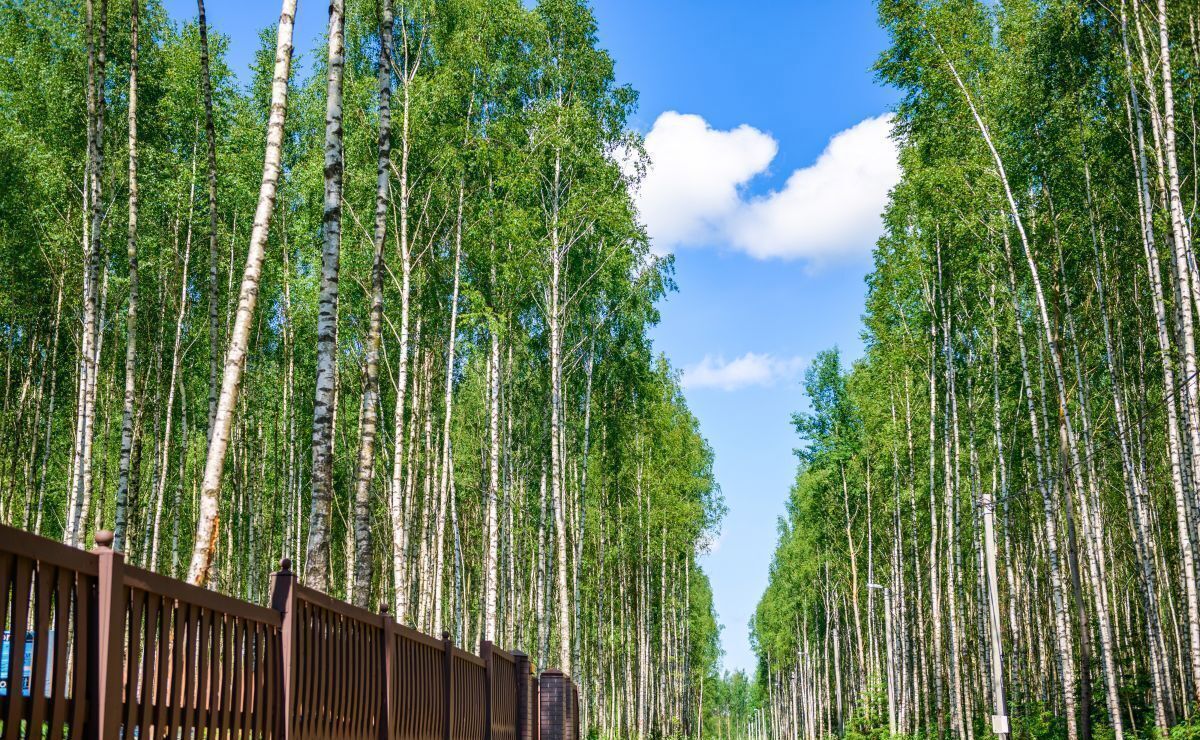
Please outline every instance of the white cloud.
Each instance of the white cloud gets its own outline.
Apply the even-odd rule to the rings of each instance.
[[[720,235],[725,222],[743,205],[739,188],[766,169],[777,153],[777,144],[772,137],[745,124],[728,131],[717,131],[698,115],[667,112],[659,116],[645,140],[645,146],[652,162],[638,193],[639,209],[658,251],[669,251],[672,247],[698,243]]]
[[[667,112],[659,116],[644,142],[652,164],[638,191],[638,207],[658,253],[684,246],[727,245],[760,259],[807,259],[817,261],[866,255],[882,230],[881,217],[890,190],[899,179],[898,148],[890,136],[892,116],[888,114],[868,119],[835,135],[813,165],[793,171],[782,188],[753,198],[746,195],[745,188],[754,178],[766,172],[779,147],[771,136],[745,124],[728,131],[715,130],[699,116]]]
[[[708,355],[698,364],[685,369],[682,382],[684,388],[714,388],[727,391],[737,390],[749,386],[771,386],[780,381],[797,377],[805,365],[801,357],[778,358],[770,354],[748,353],[728,362],[723,357]]]
[[[813,165],[793,172],[782,189],[751,201],[738,211],[729,225],[729,235],[737,247],[758,258],[821,258],[868,253],[882,231],[881,215],[887,203],[888,193],[900,177],[896,143],[890,138],[891,115],[866,120],[834,136]]]

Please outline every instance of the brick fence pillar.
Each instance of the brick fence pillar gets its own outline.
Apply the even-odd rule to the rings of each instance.
[[[542,672],[540,679],[539,697],[540,709],[540,740],[579,740],[576,720],[577,710],[575,695],[575,688],[570,678],[560,670],[553,669]]]

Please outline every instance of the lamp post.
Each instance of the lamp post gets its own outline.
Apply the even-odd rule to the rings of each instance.
[[[887,684],[889,729],[890,735],[896,736],[897,730],[895,695],[893,636],[891,614],[892,609],[890,589],[880,584],[868,583],[870,589],[882,590],[884,596],[885,612],[885,632],[887,671]]]
[[[992,717],[993,731],[1000,740],[1009,740],[1010,730],[1003,676],[1003,655],[996,557],[996,547],[994,517],[996,502],[992,491],[984,490],[981,505],[984,528],[984,551],[988,593],[989,631],[991,654],[990,662],[995,712]]]

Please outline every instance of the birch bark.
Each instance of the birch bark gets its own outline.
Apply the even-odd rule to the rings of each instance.
[[[354,535],[356,555],[352,595],[354,603],[363,608],[368,606],[371,576],[371,564],[370,492],[374,476],[375,450],[379,400],[379,366],[384,304],[384,255],[388,207],[390,199],[390,127],[392,12],[390,0],[382,0],[379,32],[381,41],[378,76],[379,84],[379,118],[376,203],[373,238],[374,254],[372,270],[372,290],[368,333],[366,343],[366,382],[362,404],[363,416],[359,445],[355,494],[355,530]]]
[[[187,577],[189,583],[202,585],[207,581],[215,550],[219,525],[219,501],[226,454],[244,368],[270,224],[276,198],[280,169],[292,53],[292,40],[297,0],[283,0],[278,28],[263,173],[233,330],[230,335],[216,414],[205,463],[195,541]]]
[[[128,282],[129,289],[126,329],[125,383],[123,400],[121,442],[113,544],[114,551],[123,551],[125,545],[131,458],[133,443],[137,361],[138,269],[138,255],[137,244],[139,193],[138,188],[138,131],[137,127],[139,18],[141,0],[132,0],[130,6],[130,71],[128,101],[128,177],[129,181],[127,258],[129,263]]]
[[[312,505],[303,579],[306,585],[328,592],[331,584],[330,553],[330,532],[332,512],[334,427],[336,411],[338,289],[341,237],[342,182],[343,166],[342,96],[344,65],[344,0],[330,0],[329,11],[324,157],[324,196],[322,226],[322,261],[317,328],[316,381],[313,434]]]

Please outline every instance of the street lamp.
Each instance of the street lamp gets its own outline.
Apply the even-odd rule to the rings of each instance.
[[[893,634],[891,616],[891,593],[888,587],[875,583],[868,583],[869,588],[883,591],[885,606],[885,634],[887,665],[887,681],[889,728],[890,736],[897,735],[895,684],[894,677],[894,665]]]
[[[988,610],[991,678],[993,690],[994,712],[992,716],[993,731],[1000,740],[1008,740],[1011,732],[1003,676],[1003,653],[998,581],[994,516],[996,506],[993,491],[984,490],[981,505],[984,527],[984,555],[988,597]],[[993,489],[995,485],[995,477],[993,477]]]

